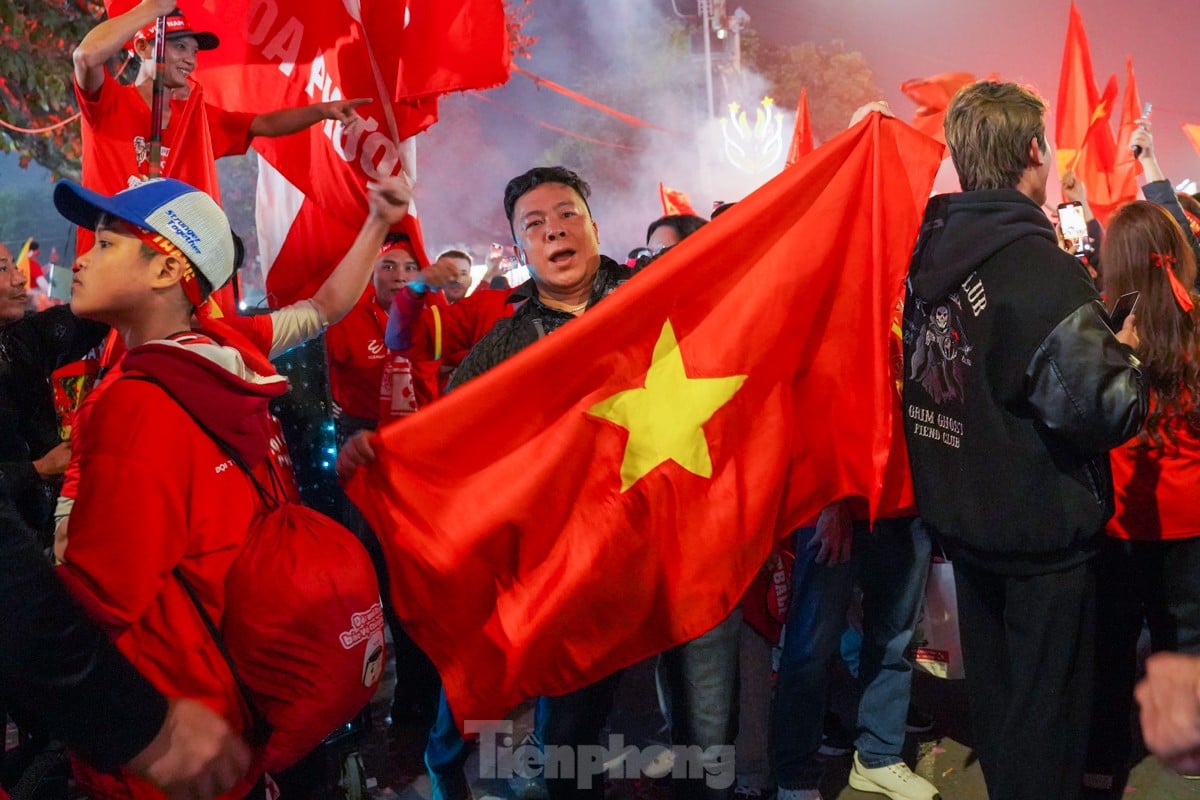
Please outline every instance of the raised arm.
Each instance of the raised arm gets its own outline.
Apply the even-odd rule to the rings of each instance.
[[[168,15],[176,6],[175,0],[143,0],[127,12],[100,23],[88,33],[73,52],[74,76],[76,83],[86,96],[95,94],[103,85],[105,64],[142,28],[152,23],[160,16]]]
[[[408,212],[412,196],[412,187],[406,176],[402,175],[380,181],[369,189],[369,213],[353,244],[333,271],[313,296],[312,301],[326,324],[333,324],[341,320],[362,295],[370,278],[373,265],[389,229],[401,221]]]
[[[330,119],[339,121],[348,126],[360,119],[353,109],[371,102],[369,98],[333,101],[289,108],[258,114],[251,123],[250,132],[252,136],[275,137],[290,135],[324,120]]]

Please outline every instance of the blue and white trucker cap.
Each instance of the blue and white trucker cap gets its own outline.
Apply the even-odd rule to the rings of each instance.
[[[215,290],[224,285],[233,274],[235,253],[232,233],[225,213],[210,196],[190,185],[177,180],[164,178],[149,180],[110,196],[106,196],[65,180],[55,184],[54,203],[61,215],[78,226],[94,230],[101,215],[106,214],[160,235],[178,248]]]

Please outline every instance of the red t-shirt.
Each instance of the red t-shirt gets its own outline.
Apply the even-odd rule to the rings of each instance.
[[[105,70],[103,83],[94,96],[87,96],[76,83],[75,92],[82,116],[83,167],[82,182],[85,187],[106,194],[113,194],[149,176],[148,144],[151,122],[150,108],[133,85],[121,85]],[[161,174],[196,184],[194,176],[208,171],[215,158],[246,153],[251,141],[250,125],[257,114],[227,111],[207,103],[202,104],[207,121],[209,148],[190,146],[172,154],[173,145],[178,137],[187,101],[172,99],[170,126],[162,130]],[[80,229],[76,253],[81,254],[90,248],[93,239],[92,232]],[[192,138],[192,144],[203,141],[204,137]],[[171,163],[181,158],[188,163]]]
[[[330,389],[335,408],[335,415],[343,414],[378,422],[380,401],[380,390],[384,366],[389,357],[384,338],[387,322],[387,312],[378,305],[374,289],[370,288],[359,303],[338,323],[329,327],[326,333],[326,349]]]
[[[1175,444],[1160,450],[1135,449],[1136,439],[1110,451],[1114,490],[1115,512],[1106,527],[1106,533],[1113,538],[1142,541],[1173,540],[1200,536],[1200,505],[1197,501],[1197,489],[1200,485],[1200,438],[1181,421],[1176,419],[1169,425],[1177,437]]]

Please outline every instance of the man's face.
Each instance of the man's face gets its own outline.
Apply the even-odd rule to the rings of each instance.
[[[159,268],[160,256],[147,258],[140,242],[121,222],[97,227],[95,242],[90,250],[78,258],[73,268],[71,309],[77,316],[118,325],[130,318],[131,313],[141,309],[147,298],[154,293],[152,281]]]
[[[169,37],[166,42],[163,78],[164,86],[169,89],[179,89],[187,86],[187,79],[196,68],[199,44],[196,38],[192,36]],[[141,40],[137,44],[139,56],[152,62],[154,58],[153,41]]]
[[[24,316],[27,304],[26,281],[24,274],[16,265],[8,248],[0,243],[0,326],[20,319]]]
[[[412,253],[402,245],[389,250],[377,259],[373,271],[373,283],[379,304],[385,308],[389,308],[394,297],[400,288],[420,272],[420,267]]]
[[[457,277],[444,288],[444,293],[451,302],[456,302],[466,296],[471,284],[471,263],[465,259],[455,258],[451,260],[457,271]]]
[[[513,225],[518,243],[525,254],[526,262],[539,289],[553,294],[570,293],[584,286],[590,287],[600,262],[598,229],[581,197],[571,187],[556,183],[547,183],[536,187],[520,197],[514,205]]]

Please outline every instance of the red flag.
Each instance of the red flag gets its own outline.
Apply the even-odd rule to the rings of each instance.
[[[912,121],[913,127],[945,145],[944,121],[945,113],[952,99],[959,89],[976,81],[974,74],[964,72],[947,72],[924,78],[907,80],[899,86],[903,93],[918,105]]]
[[[1055,143],[1060,177],[1075,164],[1093,117],[1093,113],[1100,101],[1100,94],[1096,86],[1092,66],[1088,41],[1081,14],[1073,1],[1070,10],[1068,27],[1055,111]]]
[[[1116,77],[1111,76],[1096,107],[1073,168],[1087,190],[1089,204],[1093,212],[1102,225],[1106,225],[1108,217],[1119,205],[1132,197],[1122,198],[1115,181],[1117,152],[1110,122],[1116,103],[1118,88]]]
[[[1183,131],[1195,150],[1200,154],[1200,124],[1195,124],[1183,123],[1182,126]]]
[[[659,185],[660,197],[664,215],[696,215],[688,195],[683,191],[667,187],[660,181]]]
[[[1121,109],[1120,124],[1115,149],[1116,160],[1110,185],[1118,205],[1136,199],[1138,192],[1137,176],[1142,172],[1141,166],[1130,149],[1130,140],[1137,127],[1137,120],[1142,116],[1141,104],[1131,57],[1127,57],[1127,79]]]
[[[922,211],[941,159],[941,146],[902,123],[875,115],[835,138],[675,247],[593,311],[407,420],[382,428],[374,445],[379,461],[355,475],[347,488],[383,539],[397,607],[409,633],[437,665],[457,719],[499,719],[524,698],[565,693],[706,631],[731,612],[777,540],[837,497],[862,497],[877,514],[912,503],[890,351],[891,325]],[[673,290],[686,275],[687,293]]]
[[[330,120],[288,137],[255,139],[254,147],[274,172],[269,186],[259,192],[275,202],[258,208],[258,225],[269,296],[280,304],[311,295],[345,253],[367,212],[366,181],[400,173],[403,159],[401,142],[437,121],[437,94],[462,88],[494,86],[507,78],[508,46],[501,0],[467,0],[453,4],[432,0],[361,0],[333,3],[310,0],[193,0],[181,4],[192,28],[218,34],[221,46],[201,54],[195,78],[204,85],[210,102],[231,110],[259,112],[346,98],[367,97],[375,101],[357,110],[366,123],[349,129]],[[268,258],[286,254],[286,261]],[[403,226],[416,228],[411,218]],[[305,230],[293,223],[303,219]]]
[[[804,156],[812,152],[814,148],[806,88],[802,88],[800,94],[797,107],[795,126],[786,163],[787,166],[791,166]]]

